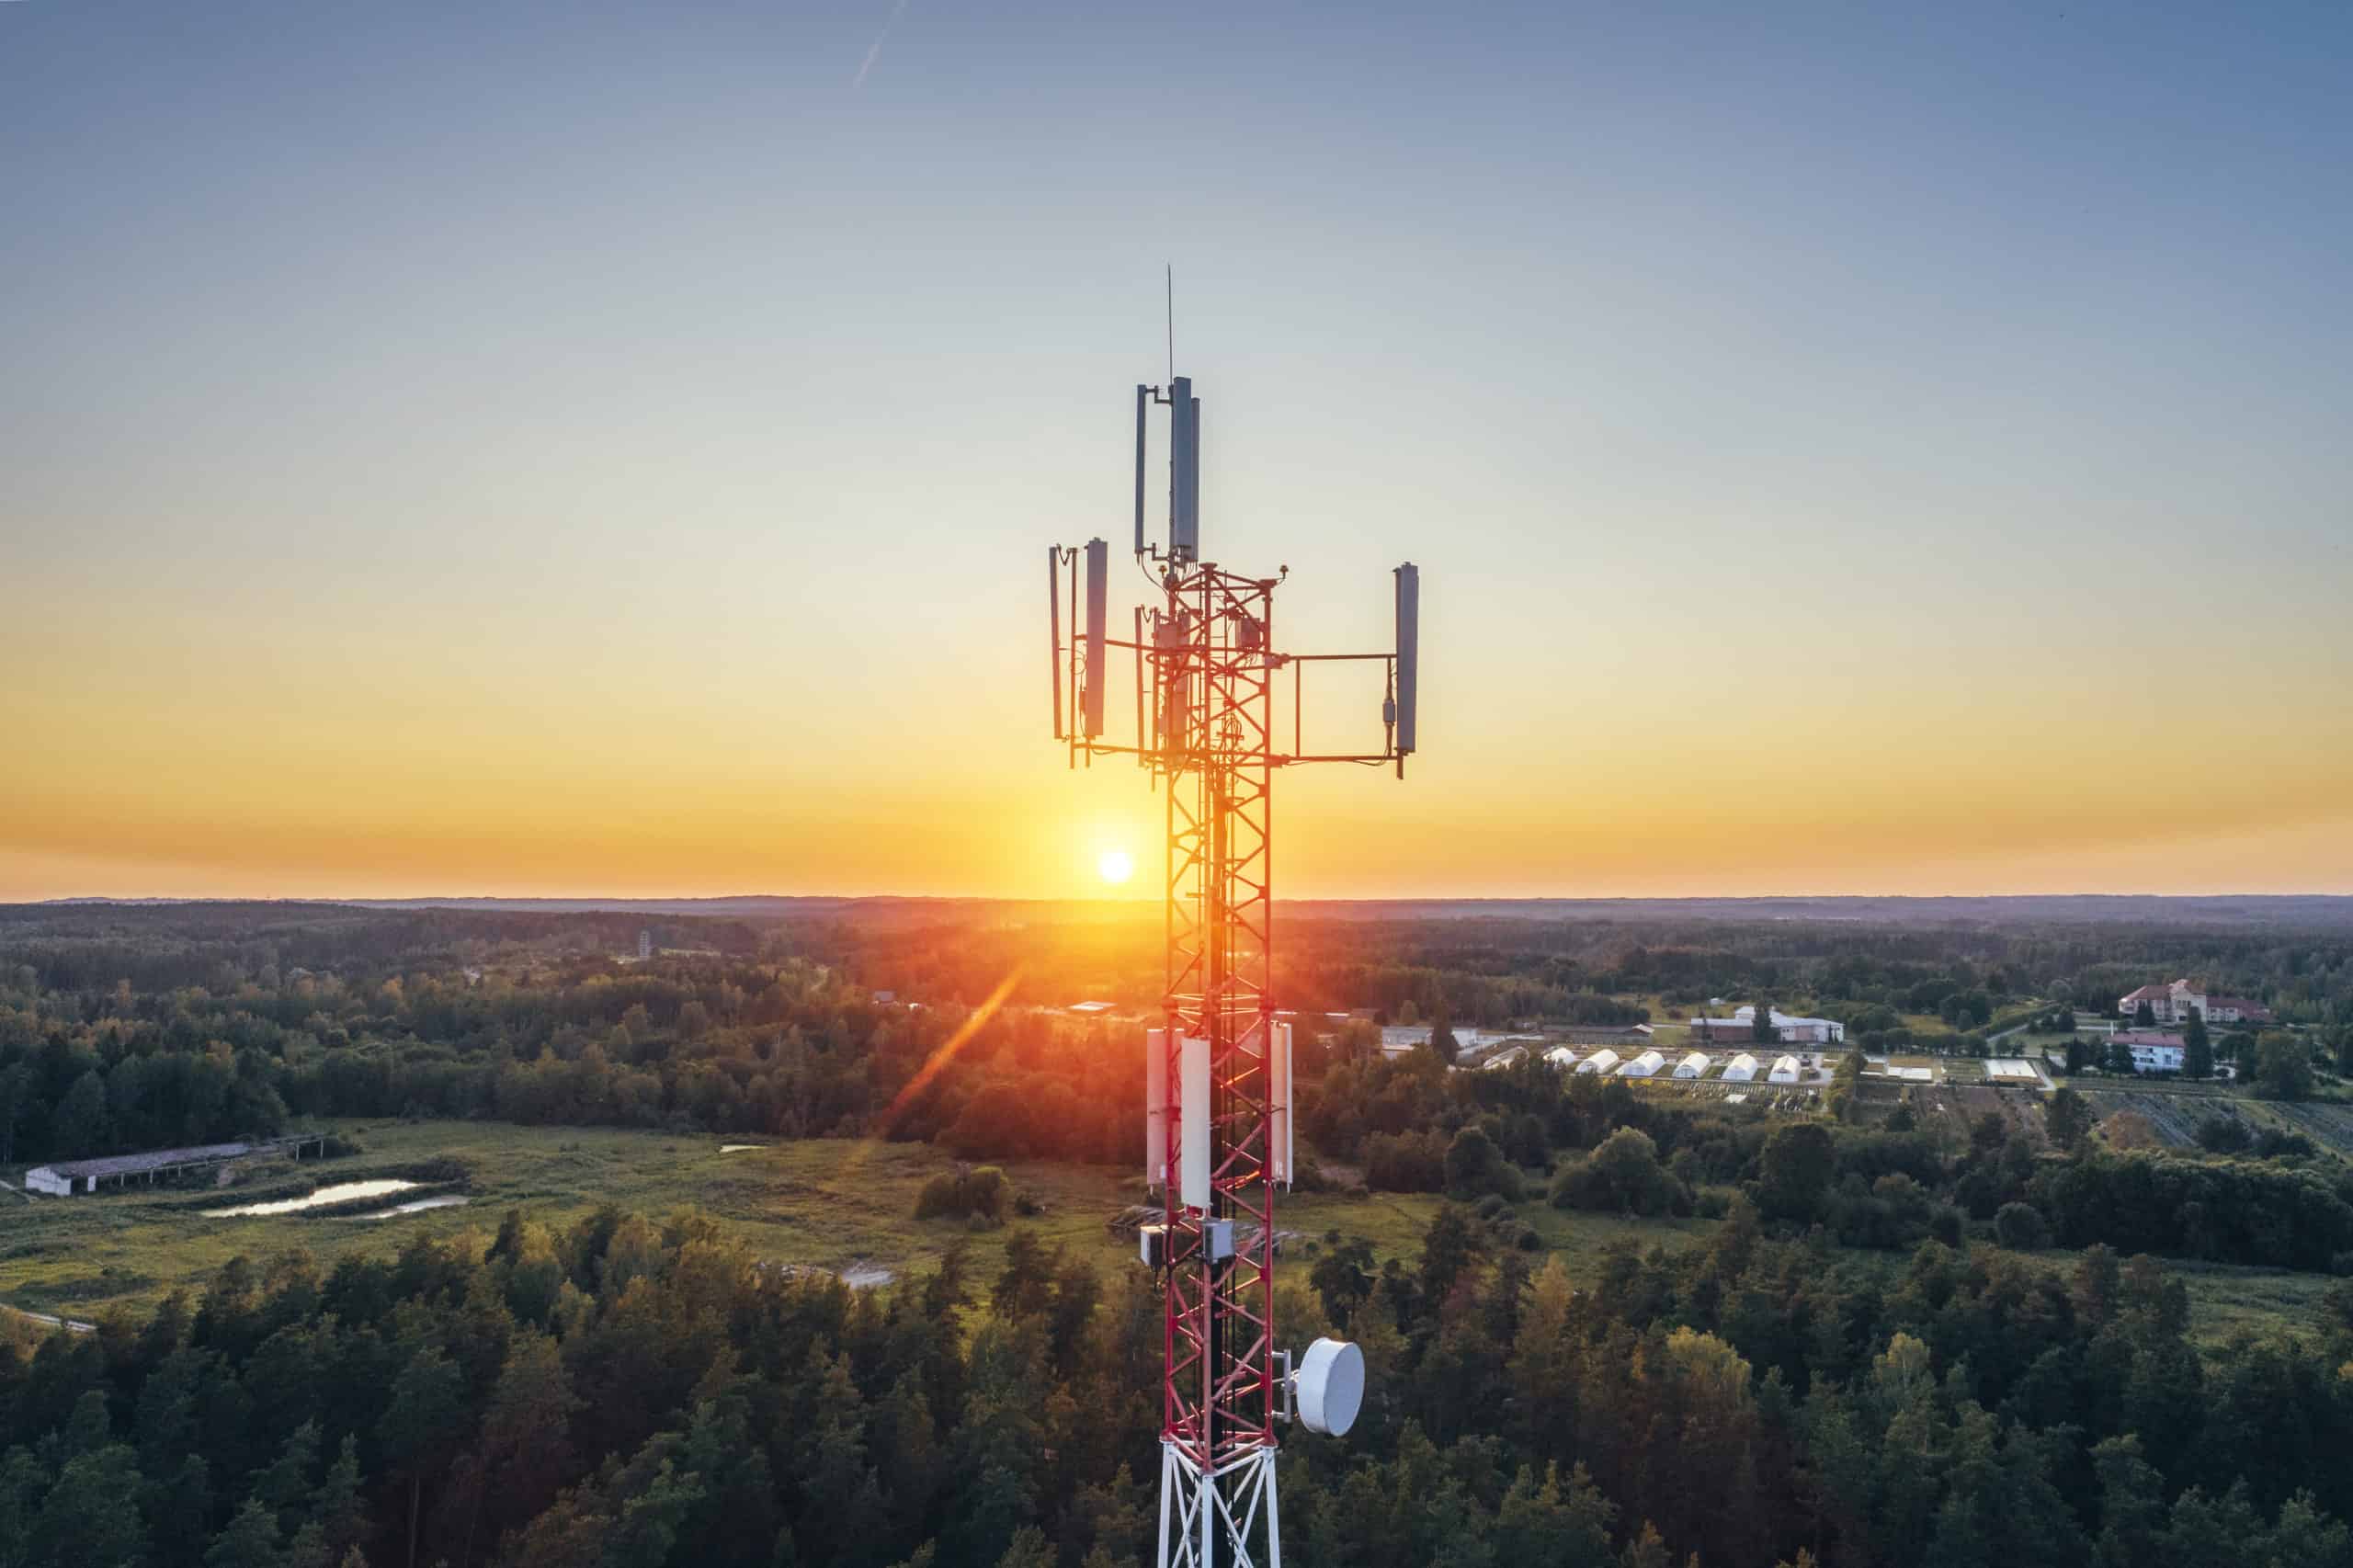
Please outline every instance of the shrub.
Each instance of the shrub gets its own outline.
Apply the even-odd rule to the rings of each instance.
[[[1550,1199],[1555,1207],[1597,1211],[1616,1211],[1651,1216],[1690,1210],[1690,1190],[1659,1163],[1655,1143],[1649,1135],[1634,1128],[1621,1127],[1610,1134],[1589,1156],[1566,1162],[1552,1186]]]
[[[1375,1135],[1366,1142],[1366,1185],[1370,1189],[1400,1192],[1437,1192],[1446,1186],[1445,1157],[1437,1134],[1425,1135],[1410,1133]]]
[[[1445,1186],[1450,1194],[1462,1200],[1490,1196],[1505,1202],[1519,1198],[1522,1189],[1519,1175],[1482,1129],[1469,1126],[1457,1133],[1448,1147],[1444,1159]]]
[[[2244,1151],[2254,1140],[2244,1124],[2234,1119],[2221,1116],[2209,1116],[2197,1128],[2196,1140],[2200,1146],[2211,1152],[2228,1153]]]
[[[915,1215],[918,1221],[942,1217],[969,1219],[980,1229],[1002,1223],[1006,1209],[1016,1200],[1003,1169],[994,1165],[960,1166],[954,1173],[944,1173],[927,1181],[919,1195]]]
[[[1996,1238],[2004,1247],[2025,1251],[2040,1250],[2050,1245],[2049,1228],[2040,1211],[2029,1203],[2012,1202],[2002,1205],[1995,1218]]]

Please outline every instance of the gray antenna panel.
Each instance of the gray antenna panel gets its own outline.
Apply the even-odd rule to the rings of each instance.
[[[1049,595],[1054,736],[1058,741],[1065,737],[1063,715],[1062,675],[1064,651],[1061,641],[1060,616],[1060,546],[1049,546]]]
[[[1395,569],[1396,701],[1397,706],[1396,749],[1401,755],[1415,751],[1418,663],[1418,570],[1413,563],[1407,562]]]
[[[1088,740],[1101,736],[1104,729],[1107,648],[1108,549],[1106,541],[1097,537],[1086,545],[1085,676],[1083,701],[1082,734]]]
[[[1172,432],[1170,526],[1170,553],[1176,561],[1188,562],[1199,560],[1199,507],[1200,435],[1199,400],[1191,394],[1189,378],[1173,378],[1169,395]]]
[[[1140,383],[1135,390],[1133,541],[1135,555],[1142,556],[1146,551],[1145,518],[1146,422],[1149,388]]]

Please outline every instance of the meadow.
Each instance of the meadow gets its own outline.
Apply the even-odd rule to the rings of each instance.
[[[194,1290],[235,1255],[259,1261],[290,1248],[307,1249],[326,1268],[347,1254],[392,1255],[413,1236],[493,1232],[510,1208],[535,1222],[561,1227],[607,1204],[657,1218],[691,1207],[715,1219],[766,1262],[833,1270],[867,1282],[927,1267],[960,1244],[984,1273],[994,1271],[1016,1226],[1116,1267],[1133,1257],[1133,1237],[1114,1233],[1108,1222],[1143,1196],[1140,1175],[1122,1168],[1055,1162],[1005,1162],[1003,1169],[1037,1212],[982,1230],[958,1220],[915,1221],[913,1212],[923,1183],[959,1163],[927,1144],[844,1140],[752,1141],[728,1153],[729,1140],[629,1130],[449,1121],[334,1123],[364,1152],[332,1162],[271,1166],[244,1187],[216,1190],[185,1187],[0,1206],[0,1304],[88,1321],[114,1309],[143,1310],[179,1287]],[[466,1204],[381,1220],[332,1212],[221,1219],[202,1212],[275,1190],[297,1174],[324,1184],[357,1180],[447,1157],[466,1167]],[[1287,1233],[1286,1259],[1301,1269],[1327,1231],[1370,1241],[1378,1256],[1413,1260],[1441,1199],[1431,1194],[1294,1193],[1282,1199],[1277,1224]],[[1623,1235],[1675,1248],[1706,1238],[1715,1221],[1624,1219],[1552,1210],[1538,1194],[1517,1207],[1520,1217],[1581,1280],[1595,1277],[1602,1246]]]
[[[915,1220],[915,1199],[925,1182],[959,1163],[926,1144],[843,1140],[767,1141],[729,1152],[723,1139],[617,1129],[524,1127],[494,1122],[345,1122],[335,1127],[365,1152],[329,1163],[270,1167],[244,1186],[216,1191],[188,1187],[0,1206],[0,1304],[82,1320],[145,1310],[176,1288],[198,1292],[222,1264],[240,1254],[258,1262],[287,1249],[306,1249],[326,1268],[347,1254],[392,1256],[414,1236],[476,1233],[483,1244],[509,1209],[538,1223],[560,1227],[607,1204],[658,1218],[692,1207],[715,1219],[765,1262],[832,1270],[868,1284],[931,1267],[949,1248],[963,1246],[984,1277],[995,1271],[1017,1226],[1116,1268],[1133,1257],[1133,1241],[1108,1222],[1143,1196],[1140,1177],[1125,1169],[1056,1162],[1007,1162],[1003,1168],[1036,1211],[985,1229],[960,1220]],[[378,1220],[338,1212],[221,1219],[203,1212],[277,1190],[298,1173],[326,1186],[447,1159],[465,1166],[467,1204]],[[1370,1241],[1378,1257],[1413,1261],[1441,1200],[1434,1195],[1348,1192],[1288,1194],[1279,1209],[1286,1271],[1302,1277],[1326,1232]],[[2188,1283],[2197,1340],[2214,1345],[2241,1333],[2316,1329],[2327,1278],[2279,1270],[2173,1263]],[[1627,1218],[1554,1210],[1534,1192],[1516,1210],[1581,1285],[1597,1278],[1604,1247],[1621,1238],[1675,1250],[1705,1242],[1717,1221]],[[1874,1268],[1901,1267],[1899,1256],[1841,1248],[1841,1256]],[[2073,1267],[2070,1254],[2032,1254],[2053,1269]]]

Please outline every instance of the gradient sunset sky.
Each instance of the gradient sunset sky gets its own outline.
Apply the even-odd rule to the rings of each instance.
[[[0,9],[0,896],[1096,892],[1105,847],[1156,860],[1158,801],[1127,767],[1070,774],[1047,733],[1042,547],[1127,533],[1130,387],[1163,377],[1162,264],[1176,266],[1177,359],[1206,402],[1205,551],[1237,567],[1291,566],[1282,616],[1295,648],[1384,647],[1394,562],[1424,571],[1424,751],[1404,784],[1367,769],[1302,770],[1278,788],[1283,895],[2353,891],[2353,6],[1172,6],[977,4],[372,6],[19,0]],[[1320,716],[1343,729],[1367,704],[1345,691]]]

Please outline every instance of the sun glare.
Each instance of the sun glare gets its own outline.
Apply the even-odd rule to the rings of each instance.
[[[1132,858],[1126,851],[1115,848],[1103,851],[1098,859],[1098,873],[1106,883],[1120,884],[1129,881],[1133,871]]]

